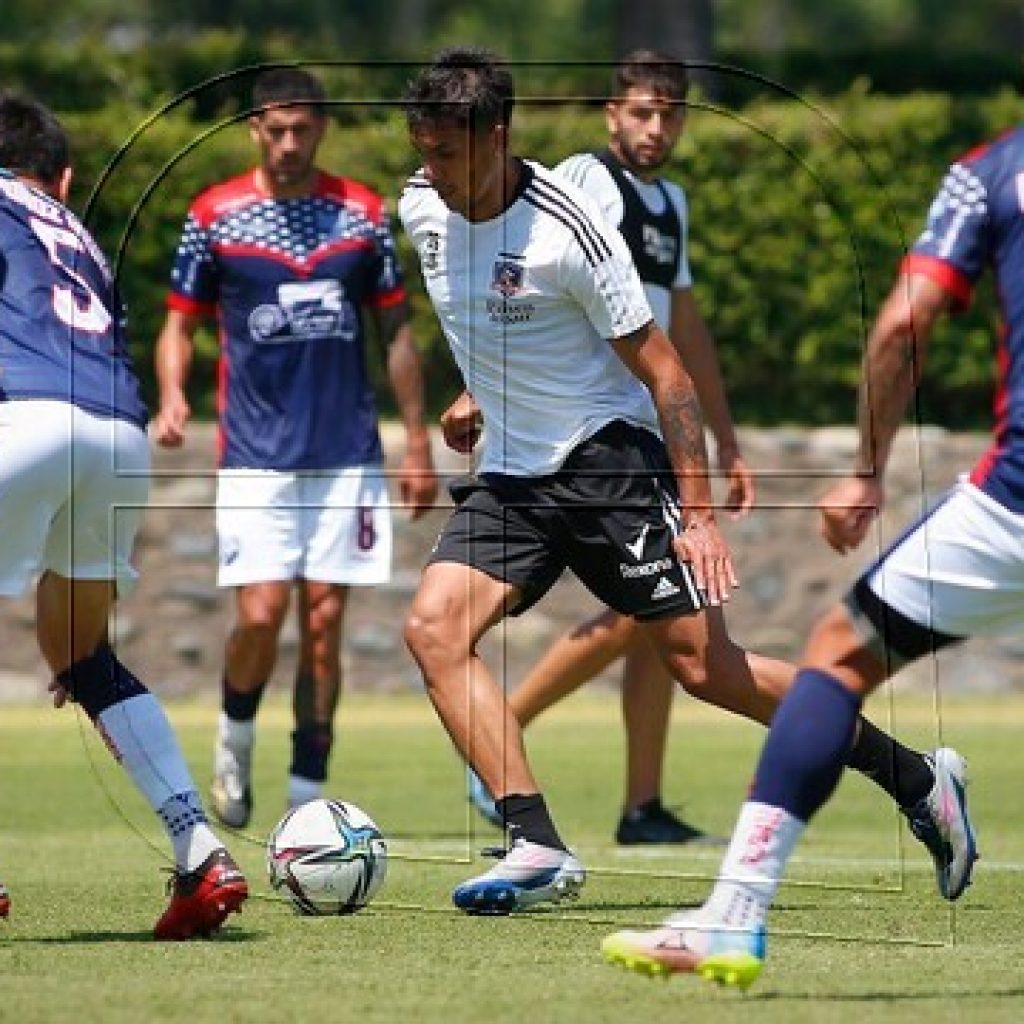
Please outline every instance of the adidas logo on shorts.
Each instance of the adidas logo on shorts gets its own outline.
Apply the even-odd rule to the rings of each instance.
[[[651,595],[651,600],[661,600],[675,595],[680,592],[680,588],[667,579],[667,577],[661,576],[654,590]]]

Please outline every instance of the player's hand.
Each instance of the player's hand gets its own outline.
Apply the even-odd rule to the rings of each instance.
[[[54,678],[48,686],[48,690],[51,694],[54,708],[59,709],[63,707],[67,703],[69,696],[67,689],[59,682]]]
[[[832,486],[818,502],[818,508],[821,516],[820,533],[827,543],[837,552],[844,555],[859,545],[884,504],[884,490],[881,482],[877,477],[851,476]]]
[[[472,451],[481,436],[483,425],[482,412],[470,393],[464,391],[442,414],[440,418],[443,439],[448,447],[457,452],[467,454]]]
[[[736,520],[746,516],[754,504],[755,496],[755,487],[753,475],[742,457],[738,448],[732,447],[719,447],[718,452],[718,462],[720,470],[727,475],[728,483],[728,491],[726,497],[725,506],[731,519]]]
[[[732,589],[739,585],[732,563],[730,552],[713,519],[706,516],[690,518],[673,544],[679,560],[690,564],[697,585],[709,605],[717,606],[729,600]]]
[[[191,408],[183,393],[179,392],[162,395],[159,411],[151,424],[153,435],[158,444],[165,447],[179,447],[183,444],[185,428],[191,415]]]
[[[434,506],[438,488],[438,478],[433,463],[429,445],[429,436],[425,435],[426,439],[425,443],[421,440],[411,441],[408,445],[399,470],[399,485],[402,504],[410,510],[412,521],[417,520]]]

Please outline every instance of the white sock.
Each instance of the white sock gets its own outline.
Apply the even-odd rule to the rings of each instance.
[[[195,791],[175,795],[162,806],[158,812],[170,838],[177,867],[187,873],[199,867],[211,853],[223,847],[222,843],[209,827],[199,796]]]
[[[176,864],[187,871],[196,867],[211,850],[222,846],[208,827],[195,786],[172,729],[159,703],[151,693],[145,693],[110,706],[97,717],[96,726],[111,751],[163,822],[174,847]],[[179,808],[188,807],[187,820],[177,821],[180,816]],[[163,813],[169,804],[171,808],[168,817]],[[170,820],[178,822],[172,828]]]
[[[255,719],[243,720],[237,720],[229,717],[222,711],[219,716],[218,723],[218,737],[221,742],[234,750],[253,747],[254,740]]]
[[[288,807],[293,808],[320,797],[322,790],[322,783],[300,776],[290,774],[288,789]]]
[[[705,906],[706,912],[715,920],[733,926],[745,928],[763,924],[785,870],[785,866],[806,824],[781,808],[749,801],[742,806],[728,849],[721,864],[715,886]]]

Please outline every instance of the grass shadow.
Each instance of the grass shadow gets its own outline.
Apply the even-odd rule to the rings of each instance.
[[[152,930],[73,931],[59,935],[28,937],[12,939],[11,945],[30,945],[34,944],[59,946],[116,943],[155,943]],[[194,943],[231,944],[266,940],[267,936],[265,932],[239,931],[221,931],[211,938],[188,940]]]

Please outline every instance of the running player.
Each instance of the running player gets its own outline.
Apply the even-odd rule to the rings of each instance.
[[[747,513],[754,502],[754,480],[742,457],[723,384],[714,342],[697,309],[687,253],[688,200],[679,185],[656,174],[670,157],[684,127],[688,78],[685,65],[666,54],[640,49],[627,55],[615,69],[612,97],[604,108],[609,139],[606,150],[573,155],[554,168],[595,200],[608,220],[618,228],[629,248],[656,321],[678,349],[693,382],[716,443],[718,466],[730,484],[725,504],[735,518]],[[614,836],[620,845],[723,842],[675,816],[662,802],[662,782],[665,751],[675,683],[633,619],[607,609],[564,635],[546,652],[509,697],[511,710],[523,727],[622,657],[622,709],[626,735],[626,789],[624,807]],[[474,805],[491,820],[496,819],[492,800],[483,787],[471,779]]]
[[[130,562],[138,522],[147,499],[150,461],[145,426],[147,415],[126,350],[122,312],[106,261],[93,239],[65,205],[71,178],[67,137],[52,113],[31,98],[0,92],[0,429],[4,438],[0,474],[0,520],[4,525],[0,554],[0,595],[19,595],[37,578],[37,628],[39,646],[55,679],[50,687],[57,707],[70,699],[80,705],[163,824],[172,844],[175,866],[170,905],[154,927],[157,939],[179,940],[212,933],[247,897],[247,884],[225,847],[211,830],[171,728],[158,701],[119,659],[107,640],[107,621],[116,597],[131,590],[136,576]],[[9,914],[10,896],[0,884],[0,917]]]
[[[1007,322],[1000,341],[1001,380],[996,406],[998,417],[994,444],[970,473],[858,578],[845,599],[822,617],[814,628],[793,687],[776,714],[762,752],[748,801],[744,804],[710,899],[696,912],[675,914],[656,931],[615,933],[604,941],[605,956],[635,969],[652,973],[693,972],[745,988],[757,978],[764,966],[766,917],[791,853],[810,818],[827,802],[839,781],[865,697],[905,665],[972,636],[1019,628],[1024,617],[1024,564],[1020,544],[1024,529],[1024,284],[1024,240],[1020,182],[1024,176],[1024,128],[1019,127],[952,164],[930,208],[925,229],[902,264],[900,273],[872,328],[863,367],[858,414],[859,447],[851,476],[833,486],[820,501],[823,537],[843,555],[860,545],[884,500],[883,478],[894,438],[920,378],[933,328],[943,315],[965,308],[984,269],[991,265]],[[937,751],[933,813],[910,825],[931,850],[948,849],[947,863],[936,861],[940,891],[955,900],[970,882],[977,845],[965,806],[966,769],[962,758],[948,749]]]
[[[715,523],[697,395],[677,350],[656,324],[623,238],[586,195],[543,167],[512,155],[508,130],[515,89],[506,65],[488,50],[465,48],[446,51],[410,85],[406,98],[411,139],[424,163],[403,192],[399,213],[421,260],[425,284],[468,389],[441,418],[446,441],[457,450],[471,448],[485,422],[488,436],[478,475],[452,488],[457,505],[430,557],[406,624],[406,640],[423,673],[429,696],[460,752],[495,794],[512,846],[497,866],[457,887],[452,899],[467,912],[499,913],[576,894],[585,881],[584,868],[562,842],[527,762],[517,721],[476,648],[481,637],[507,614],[521,614],[541,598],[568,566],[608,606],[635,619],[676,678],[695,696],[767,724],[796,671],[784,663],[743,651],[729,639],[720,608],[736,583],[729,553]],[[862,719],[850,760],[908,809],[925,802],[947,768],[901,746]]]

